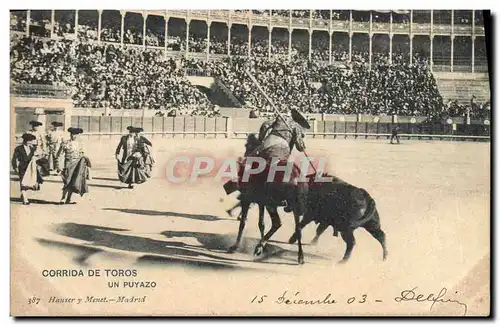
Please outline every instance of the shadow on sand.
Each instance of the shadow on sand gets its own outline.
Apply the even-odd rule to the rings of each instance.
[[[112,208],[103,208],[103,210],[113,211],[117,211],[125,213],[142,215],[157,216],[165,216],[180,217],[190,219],[206,221],[232,220],[236,219],[221,218],[217,216],[212,215],[194,214],[181,213],[165,211],[165,212],[151,210],[139,209]]]
[[[235,240],[235,236],[220,234],[185,231],[163,231],[161,234],[168,238],[194,238],[205,248],[211,251],[226,252],[228,248],[234,244]],[[296,251],[286,249],[274,244],[279,243],[288,245],[288,243],[275,241],[269,241],[267,244],[265,249],[266,253],[266,257],[282,258],[283,259],[295,262],[297,259],[297,255]],[[253,238],[243,238],[240,247],[240,251],[252,255],[255,248],[261,240]],[[312,254],[304,253],[305,257],[311,258],[328,260],[329,259],[322,256]],[[291,246],[295,248],[295,244]]]
[[[114,181],[118,182],[121,181],[117,178],[113,178],[101,177],[93,177],[93,180],[97,180],[110,181]]]
[[[91,180],[87,180],[87,184],[89,187],[108,188],[119,190],[122,189],[128,189],[127,186],[120,186],[103,184],[99,184],[91,183],[92,180],[96,180],[101,180],[99,179],[105,180],[105,178],[91,178],[93,179]],[[43,183],[52,183],[61,184],[64,182],[60,179],[49,179],[45,176],[44,179]],[[10,180],[13,181],[19,181],[19,177],[11,177]]]
[[[29,199],[29,202],[32,204],[45,204],[56,205],[60,205],[60,203],[56,201],[49,201],[38,199]],[[10,202],[20,203],[21,205],[22,201],[19,197],[18,197],[10,197]]]
[[[258,243],[258,239],[245,238],[242,242],[240,251],[248,254],[248,259],[241,259],[241,255],[226,254],[226,250],[235,242],[235,236],[196,232],[165,231],[159,234],[171,240],[165,241],[133,235],[121,234],[129,230],[108,228],[99,226],[70,223],[64,223],[54,226],[54,232],[58,234],[87,242],[90,247],[83,245],[65,244],[60,242],[43,239],[37,240],[40,244],[53,246],[61,250],[71,250],[76,251],[75,261],[82,265],[93,253],[106,252],[106,248],[144,254],[135,260],[138,264],[164,264],[203,269],[225,269],[229,270],[258,269],[262,270],[262,266],[255,265],[251,267],[240,264],[254,262],[252,254],[255,247]],[[275,245],[268,244],[265,257],[258,261],[262,264],[287,265],[297,265],[296,261],[297,253],[291,250],[287,250]],[[306,254],[309,258],[314,256]]]
[[[71,244],[58,241],[43,239],[37,239],[37,242],[41,245],[47,247],[55,247],[62,251],[69,251],[75,255],[73,261],[82,266],[88,266],[87,261],[91,256],[95,254],[104,252],[104,250],[97,248],[90,247],[83,245]]]

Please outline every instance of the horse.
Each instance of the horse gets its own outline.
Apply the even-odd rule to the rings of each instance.
[[[334,237],[340,232],[343,239],[346,244],[346,250],[341,262],[347,262],[350,257],[355,244],[354,230],[359,227],[363,227],[367,231],[381,244],[383,253],[382,259],[387,260],[386,236],[384,232],[381,228],[380,217],[376,207],[375,201],[366,190],[354,186],[338,178],[324,174],[324,176],[333,178],[331,182],[324,182],[320,183],[312,181],[307,194],[307,209],[303,219],[299,225],[299,229],[303,229],[307,225],[313,221],[319,224],[316,231],[316,235],[311,243],[316,243],[323,232],[331,225],[334,229]],[[292,244],[297,241],[299,235],[295,232],[288,241]]]
[[[238,182],[234,184],[229,183],[225,186],[227,194],[231,192],[231,187],[240,191],[241,195],[239,197],[242,209],[238,234],[235,244],[228,249],[229,254],[235,252],[239,246],[246,221],[249,208],[251,203],[256,203],[259,207],[259,228],[261,236],[261,240],[254,250],[254,255],[258,256],[262,254],[267,242],[282,225],[280,216],[277,211],[277,207],[286,205],[293,212],[298,245],[298,263],[303,265],[304,261],[301,238],[301,231],[299,228],[300,217],[304,215],[305,210],[306,196],[308,184],[305,182],[299,182],[296,180],[301,172],[295,164],[293,167],[290,180],[284,180],[284,172],[280,171],[276,172],[276,176],[272,182],[268,182],[267,179],[270,168],[270,162],[268,161],[265,169],[261,172],[250,176],[248,182],[242,182],[241,178],[246,167],[246,161],[239,164],[239,177]],[[272,225],[270,230],[264,235],[264,210],[267,210],[271,218]],[[277,165],[284,165],[287,161],[281,160]],[[249,145],[247,140],[247,151],[250,146],[260,146],[257,144]]]

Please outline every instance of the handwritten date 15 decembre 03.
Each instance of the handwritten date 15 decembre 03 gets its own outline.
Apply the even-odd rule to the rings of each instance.
[[[383,303],[382,298],[370,297],[366,294],[344,298],[336,298],[330,293],[323,296],[319,296],[311,298],[307,298],[299,292],[294,292],[284,291],[279,297],[272,297],[266,294],[261,294],[251,297],[250,304],[259,304],[272,303],[280,305],[299,305],[306,306],[342,304],[353,305],[358,305],[370,303]],[[429,304],[429,311],[435,307],[436,303],[448,305],[455,305],[462,310],[464,317],[467,313],[467,305],[463,302],[448,296],[448,290],[443,287],[437,294],[433,293],[423,293],[416,287],[401,291],[399,294],[385,301],[400,304],[406,303]],[[454,295],[459,294],[455,291]]]

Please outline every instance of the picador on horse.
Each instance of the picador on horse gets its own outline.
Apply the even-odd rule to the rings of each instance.
[[[259,145],[254,149],[253,153],[250,153],[246,156],[255,156],[263,158],[268,162],[268,166],[273,160],[279,160],[278,165],[286,164],[290,157],[294,147],[302,153],[305,149],[305,131],[311,127],[308,122],[299,111],[292,109],[291,116],[278,115],[274,120],[270,120],[263,123],[260,128],[258,138]],[[300,173],[298,166],[294,164],[290,180],[294,186],[298,186],[296,179]],[[295,198],[291,199],[286,198],[286,204],[285,211],[290,212],[293,210],[292,203],[296,201]],[[299,209],[303,215],[305,207]],[[278,175],[275,179],[280,179]],[[281,180],[273,180],[276,181],[283,181]]]
[[[264,122],[260,128],[258,136],[251,134],[247,140],[245,157],[240,164],[237,182],[224,185],[229,194],[231,185],[242,193],[239,197],[241,201],[242,213],[237,241],[230,251],[235,251],[240,242],[250,203],[259,203],[259,228],[261,232],[261,241],[255,250],[256,255],[261,254],[270,237],[274,234],[281,225],[281,221],[277,212],[277,207],[286,206],[285,211],[294,213],[295,220],[298,228],[300,218],[306,211],[307,182],[297,182],[301,171],[296,164],[287,164],[294,147],[302,153],[305,149],[305,130],[310,128],[309,124],[300,112],[293,109],[290,116],[282,116],[279,112],[276,119]],[[248,180],[243,180],[245,170],[249,168],[255,168],[255,162],[249,158],[258,157],[266,161],[263,171],[249,176]],[[272,220],[272,226],[268,233],[264,235],[264,208],[266,208]],[[277,169],[272,180],[267,179],[273,164],[283,167],[292,168],[288,173]],[[300,240],[299,243],[299,263],[303,263],[303,257]]]

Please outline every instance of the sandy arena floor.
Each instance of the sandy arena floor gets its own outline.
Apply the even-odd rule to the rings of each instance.
[[[131,191],[118,181],[114,156],[116,141],[84,141],[93,166],[90,193],[83,197],[75,196],[76,205],[55,206],[60,197],[61,181],[59,177],[50,177],[40,191],[32,194],[33,204],[25,207],[19,203],[18,181],[11,181],[13,297],[12,313],[24,315],[56,314],[73,315],[147,314],[172,315],[194,314],[201,315],[404,315],[464,314],[465,306],[457,303],[407,302],[394,301],[403,290],[415,289],[426,296],[446,288],[445,300],[457,300],[467,305],[467,315],[483,315],[489,313],[490,177],[490,144],[469,142],[405,141],[400,145],[390,145],[384,140],[336,140],[308,139],[308,151],[311,156],[327,155],[330,172],[351,183],[367,190],[376,201],[388,242],[389,258],[383,263],[381,247],[363,228],[355,231],[357,243],[348,264],[337,264],[345,251],[345,243],[328,229],[316,246],[305,245],[306,265],[296,265],[296,246],[285,243],[293,231],[293,216],[280,210],[284,226],[274,235],[265,258],[255,261],[252,254],[259,237],[256,207],[251,210],[241,250],[233,255],[224,252],[235,240],[239,221],[224,212],[236,202],[235,195],[226,196],[220,184],[208,177],[195,184],[172,185],[165,178],[165,163],[175,155],[202,153],[218,158],[238,155],[243,152],[243,140],[185,140],[153,138],[156,164],[153,178]],[[137,277],[105,277],[102,270],[100,277],[42,277],[44,269],[115,269],[137,269]],[[82,298],[89,296],[110,297],[147,295],[144,303],[102,303],[62,304],[48,303],[49,297]],[[287,290],[287,298],[322,299],[329,293],[338,303],[327,305],[285,305],[276,302]],[[109,288],[108,281],[156,281],[156,288]],[[302,233],[307,244],[314,237],[315,225],[309,225]],[[30,296],[41,297],[39,305],[27,305]],[[256,295],[267,295],[263,303],[250,303]],[[356,297],[353,303],[346,303],[349,297]],[[271,225],[266,216],[266,228]]]

